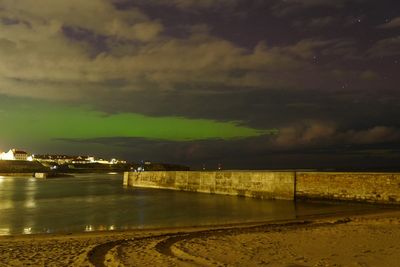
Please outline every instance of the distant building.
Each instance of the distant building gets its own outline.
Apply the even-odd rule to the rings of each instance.
[[[105,164],[111,164],[111,162],[107,160],[100,158],[99,159],[95,159],[94,162],[94,163]]]
[[[97,158],[93,156],[78,156],[77,158],[72,161],[72,163],[83,164],[95,163],[104,164],[110,164],[110,162],[101,158]]]
[[[89,157],[85,157],[87,158],[85,159],[91,163],[95,163],[96,161],[95,157],[93,156],[87,156]]]
[[[126,161],[117,159],[106,160],[101,158],[97,158],[93,156],[78,156],[58,155],[35,155],[34,158],[36,160],[43,163],[45,162],[48,163],[57,163],[58,165],[69,164],[88,164],[92,163],[105,164],[117,164],[119,163],[126,164]]]
[[[48,154],[44,155],[35,155],[34,154],[33,159],[38,161],[42,163],[56,163],[60,165],[65,164],[71,163],[76,157],[72,156],[64,155],[51,155]]]
[[[125,164],[128,162],[124,160],[121,160],[113,158],[113,159],[110,160],[110,164]]]
[[[94,163],[89,159],[92,157],[79,156],[75,158],[72,162],[74,164],[83,164]]]
[[[0,159],[3,160],[20,160],[27,161],[29,156],[28,153],[22,150],[12,149],[11,148],[8,152],[4,152],[0,154]]]

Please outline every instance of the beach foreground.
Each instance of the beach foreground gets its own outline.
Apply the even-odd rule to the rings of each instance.
[[[159,266],[310,266],[398,266],[400,251],[400,210],[350,216],[346,215],[314,218],[304,218],[292,221],[263,224],[253,224],[217,227],[127,231],[121,232],[97,232],[81,234],[12,236],[0,236],[0,266]]]

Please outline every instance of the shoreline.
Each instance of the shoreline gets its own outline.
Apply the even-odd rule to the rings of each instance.
[[[169,232],[173,233],[178,232],[195,231],[231,229],[252,227],[274,225],[284,225],[288,223],[294,223],[304,221],[310,222],[327,219],[332,219],[346,217],[353,217],[375,215],[389,213],[398,211],[400,215],[400,207],[393,205],[371,204],[371,206],[376,206],[376,208],[371,209],[349,210],[345,210],[337,212],[317,214],[303,215],[298,216],[292,219],[284,219],[266,220],[242,222],[224,223],[219,224],[197,225],[175,226],[168,226],[141,228],[106,230],[80,231],[74,232],[70,231],[49,233],[15,234],[5,235],[0,235],[0,244],[2,239],[13,238],[35,238],[75,236],[103,235],[105,236],[117,234],[132,234],[146,232]],[[359,204],[361,203],[355,202],[353,204]]]
[[[369,256],[362,262],[374,264],[377,256],[382,265],[391,266],[393,258],[400,253],[400,245],[396,245],[400,234],[400,209],[389,208],[384,210],[376,210],[344,212],[337,214],[331,214],[302,216],[293,220],[286,220],[205,226],[157,228],[150,229],[101,231],[78,233],[60,233],[0,236],[0,266],[18,266],[28,264],[39,266],[48,265],[61,266],[65,265],[90,266],[144,265],[161,266],[169,265],[186,266],[198,265],[205,266],[232,265],[241,266],[271,264],[275,266],[308,266],[323,262],[332,263],[341,263],[347,266],[356,263],[361,252]],[[321,248],[326,249],[314,255],[313,251]],[[387,256],[378,249],[390,252]],[[340,246],[333,245],[340,242]],[[328,253],[329,257],[323,256]]]
[[[34,172],[29,172],[25,173],[0,173],[0,176],[8,177],[11,176],[17,176],[28,177],[32,177],[34,176]]]

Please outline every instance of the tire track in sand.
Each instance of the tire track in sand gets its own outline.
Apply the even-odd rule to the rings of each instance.
[[[108,266],[106,262],[106,257],[108,253],[112,250],[117,250],[118,247],[129,246],[129,243],[135,243],[143,241],[143,242],[152,240],[157,239],[162,239],[168,237],[185,234],[187,233],[180,233],[172,234],[168,233],[164,234],[150,236],[131,238],[126,238],[107,242],[94,246],[91,250],[87,252],[87,257],[89,261],[93,266],[100,267],[104,267]]]
[[[204,237],[225,235],[264,230],[273,231],[282,227],[293,227],[305,225],[313,225],[315,224],[309,221],[297,221],[280,224],[268,224],[251,226],[222,228],[203,230],[192,232],[186,232],[170,233],[148,236],[125,239],[115,240],[100,244],[92,248],[87,254],[88,260],[92,265],[102,267],[108,266],[106,260],[106,256],[111,250],[118,251],[117,247],[128,246],[132,243],[151,241],[156,241],[153,247],[155,251],[170,258],[172,258],[181,262],[202,266],[222,266],[224,264],[199,256],[190,254],[187,252],[183,251],[176,245],[178,242],[187,241],[200,237]],[[339,221],[337,223],[344,223]],[[316,225],[322,226],[317,223]]]

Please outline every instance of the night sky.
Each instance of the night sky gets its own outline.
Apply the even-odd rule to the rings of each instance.
[[[132,161],[146,160],[185,164],[195,168],[216,168],[219,163],[226,169],[310,168],[355,169],[371,168],[380,169],[400,167],[400,4],[397,0],[134,0],[0,0],[0,151],[15,147],[34,153],[80,154],[122,158]]]

